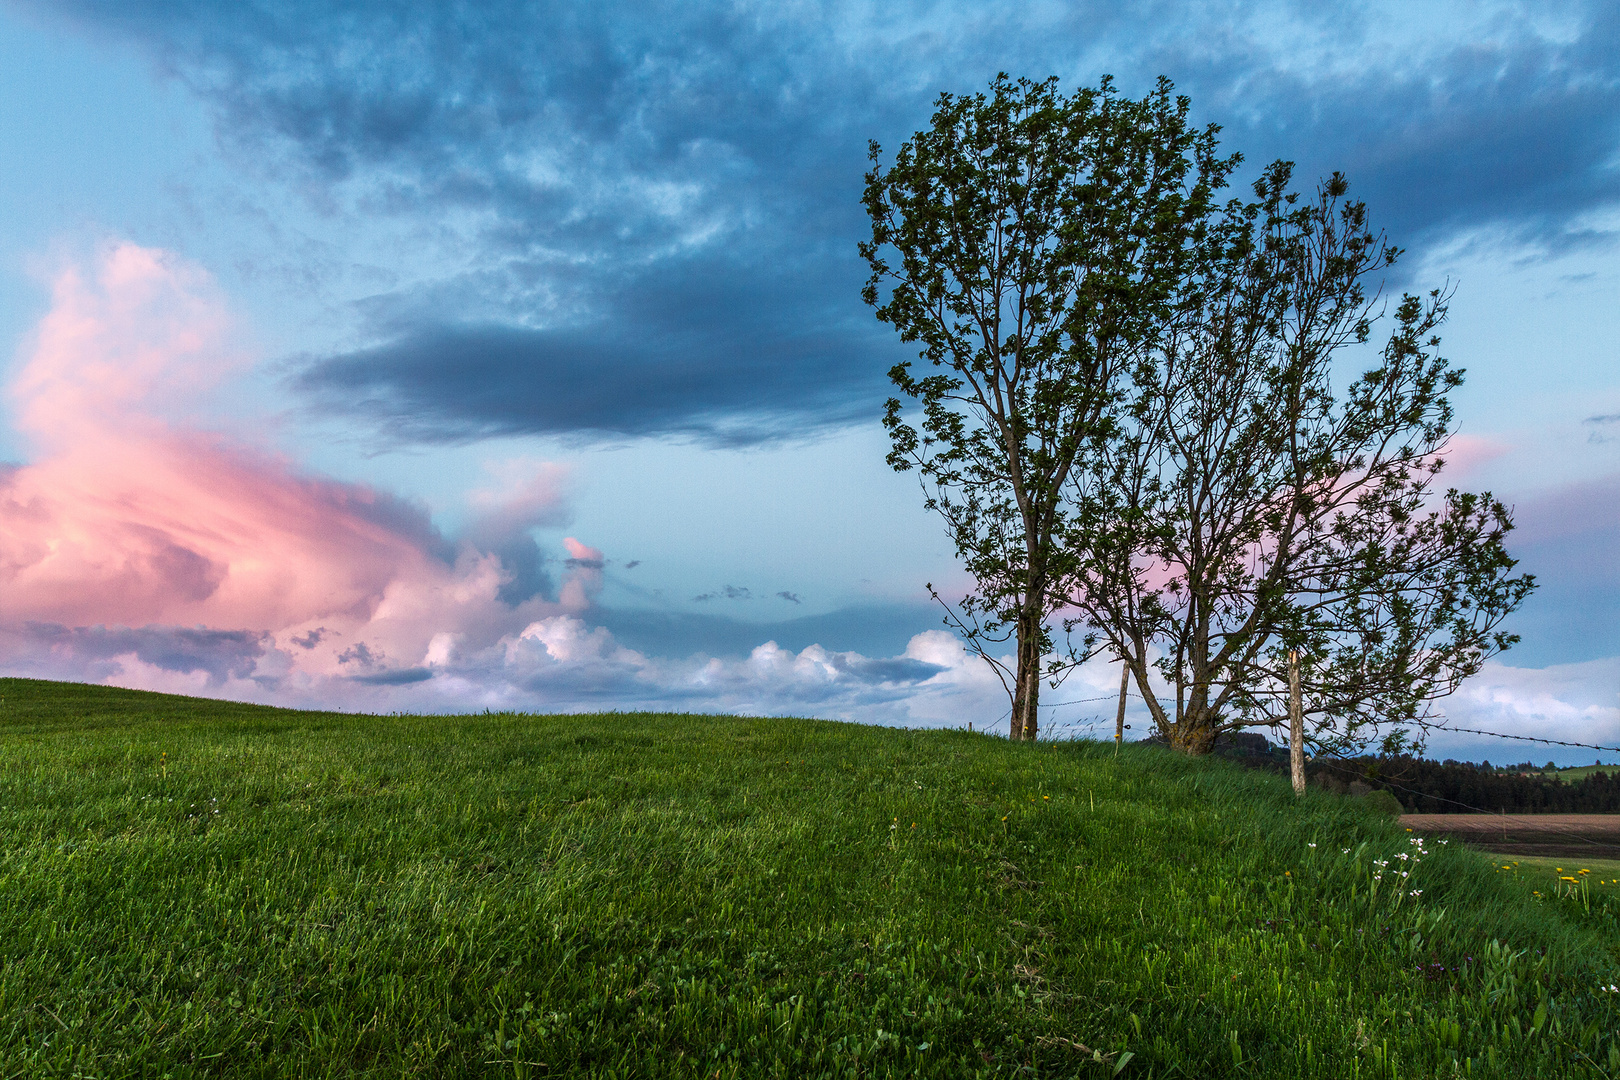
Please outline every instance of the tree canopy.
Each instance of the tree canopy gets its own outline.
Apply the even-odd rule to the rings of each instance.
[[[884,421],[892,438],[891,467],[919,472],[927,508],[940,514],[975,586],[955,607],[947,603],[948,619],[996,670],[1010,696],[1012,738],[1035,738],[1039,689],[1053,642],[1048,620],[1069,594],[1077,553],[1065,490],[1089,446],[1111,429],[1123,376],[1162,333],[1218,189],[1237,160],[1216,157],[1214,128],[1194,129],[1188,122],[1189,103],[1164,79],[1142,100],[1126,99],[1108,80],[1065,96],[1054,79],[1036,82],[999,75],[985,94],[940,97],[930,127],[903,144],[887,169],[874,142],[864,198],[873,236],[859,248],[871,271],[863,296],[919,352],[920,372],[911,360],[894,365],[889,377],[919,415],[900,397],[889,400]],[[1012,638],[1017,656],[1010,670],[990,650]]]
[[[892,468],[918,471],[927,508],[940,514],[974,585],[954,606],[936,593],[949,622],[996,671],[1009,695],[1012,738],[1036,737],[1040,683],[1102,652],[1123,660],[1161,735],[1180,750],[1205,753],[1222,732],[1279,723],[1286,714],[1287,655],[1301,655],[1301,694],[1315,744],[1351,749],[1382,732],[1392,750],[1433,716],[1433,705],[1516,639],[1500,626],[1534,586],[1505,550],[1510,511],[1492,496],[1437,487],[1454,418],[1448,396],[1463,378],[1437,351],[1450,295],[1441,289],[1385,301],[1380,278],[1399,258],[1337,173],[1301,199],[1288,162],[1273,162],[1253,185],[1254,198],[1216,202],[1242,156],[1220,156],[1215,126],[1196,129],[1167,79],[1138,101],[1122,96],[1108,79],[1065,96],[1054,78],[1038,82],[999,75],[984,94],[940,97],[930,126],[902,145],[887,169],[874,142],[863,200],[872,225],[864,299],[920,352],[888,373],[901,394],[886,404]],[[1370,357],[1364,374],[1337,390],[1334,371],[1360,353]],[[1054,619],[1070,634],[1061,653],[1054,646]],[[1016,648],[1011,664],[993,652],[1009,639]]]
[[[1205,753],[1221,732],[1282,723],[1287,713],[1287,654],[1298,650],[1310,742],[1328,749],[1359,747],[1380,732],[1398,749],[1406,726],[1430,720],[1433,704],[1516,639],[1499,627],[1534,586],[1505,551],[1510,512],[1490,495],[1437,489],[1453,418],[1448,395],[1464,377],[1437,352],[1449,295],[1438,289],[1388,303],[1367,288],[1400,254],[1369,227],[1365,204],[1347,198],[1348,183],[1335,173],[1307,200],[1290,191],[1291,165],[1278,161],[1255,183],[1255,199],[1222,207],[1181,283],[1174,320],[1135,368],[1114,425],[1088,464],[1068,476],[1071,628],[1085,626],[1128,665],[1161,735],[1177,749]],[[1364,373],[1336,394],[1333,369],[1364,347],[1381,321],[1389,330]]]

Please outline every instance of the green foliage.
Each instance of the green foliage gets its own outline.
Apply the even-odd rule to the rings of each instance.
[[[1393,817],[1399,817],[1405,812],[1399,799],[1386,789],[1376,789],[1361,797],[1362,802],[1377,811]]]
[[[1167,79],[1138,102],[1122,98],[1109,81],[1063,96],[1056,84],[997,76],[988,95],[941,96],[930,127],[903,144],[886,170],[875,143],[863,200],[874,231],[859,248],[871,271],[863,294],[924,363],[900,362],[889,373],[902,395],[887,402],[892,467],[918,470],[928,508],[941,514],[975,587],[946,618],[996,671],[1011,696],[1013,738],[1034,738],[1040,682],[1102,649],[1126,661],[1164,739],[1177,749],[1206,754],[1222,732],[1275,724],[1286,715],[1285,656],[1298,650],[1310,738],[1320,749],[1362,748],[1382,736],[1386,753],[1409,749],[1408,725],[1427,722],[1432,705],[1516,639],[1499,627],[1533,587],[1503,546],[1511,515],[1494,497],[1435,488],[1453,423],[1449,395],[1463,378],[1437,351],[1449,295],[1404,296],[1386,313],[1377,279],[1397,258],[1338,173],[1301,201],[1287,161],[1266,168],[1250,201],[1214,202],[1240,158],[1219,156],[1215,127],[1196,130]],[[1346,387],[1333,386],[1334,367],[1365,346],[1383,315],[1393,314],[1378,359]],[[1055,661],[1048,621],[1061,608],[1083,636]],[[1012,669],[987,646],[1015,639]],[[1174,687],[1173,708],[1157,692]]]
[[[888,170],[875,143],[863,200],[872,224],[872,240],[859,246],[871,272],[863,296],[906,342],[919,342],[922,373],[903,361],[889,372],[894,385],[922,408],[920,418],[907,419],[901,398],[890,399],[884,421],[892,438],[891,467],[919,470],[928,509],[939,512],[976,586],[948,619],[997,671],[1013,700],[1013,738],[1033,738],[1042,659],[1052,647],[1046,619],[1062,601],[1068,574],[1063,486],[1088,443],[1104,432],[1118,377],[1159,334],[1215,190],[1236,162],[1213,157],[1214,131],[1189,128],[1187,99],[1174,97],[1167,79],[1139,102],[1121,98],[1110,81],[1063,96],[1055,79],[1012,81],[1003,73],[985,95],[941,96],[930,127],[902,145]],[[1016,670],[1009,671],[983,646],[1016,637]]]
[[[1380,735],[1389,754],[1409,745],[1401,725],[1427,721],[1431,705],[1517,639],[1499,627],[1533,587],[1503,546],[1511,515],[1494,497],[1435,488],[1454,419],[1448,395],[1463,379],[1437,351],[1448,295],[1404,296],[1386,313],[1379,277],[1399,255],[1368,223],[1367,211],[1336,173],[1305,200],[1290,189],[1292,165],[1277,161],[1256,181],[1253,201],[1234,200],[1211,219],[1197,258],[1188,264],[1169,329],[1131,373],[1131,397],[1101,452],[1071,474],[1070,542],[1078,558],[1071,625],[1094,627],[1129,665],[1161,732],[1173,747],[1203,754],[1224,731],[1286,723],[1289,651],[1300,653],[1303,708],[1312,743],[1323,749],[1363,748]],[[1375,356],[1361,376],[1336,389],[1334,371],[1362,351]],[[1385,313],[1391,315],[1382,349],[1372,353],[1371,333]],[[1173,707],[1154,697],[1154,685],[1174,687]]]
[[[6,1075],[165,1076],[650,1076],[1601,1077],[1620,1069],[1620,974],[1613,896],[1540,897],[1457,845],[1424,847],[1358,802],[1312,791],[1299,801],[1279,778],[1137,745],[1016,744],[961,732],[919,732],[800,720],[663,715],[368,717],[296,712],[62,684],[0,679],[0,1059]],[[1388,866],[1410,866],[1397,890]]]

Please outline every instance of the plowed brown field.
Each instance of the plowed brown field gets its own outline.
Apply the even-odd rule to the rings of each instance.
[[[1430,837],[1449,836],[1474,847],[1504,855],[1605,859],[1620,859],[1620,814],[1489,815],[1484,814],[1410,814],[1400,818],[1405,827]]]

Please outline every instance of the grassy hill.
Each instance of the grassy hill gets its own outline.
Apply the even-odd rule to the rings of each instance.
[[[76,685],[0,679],[0,1074],[84,1076],[1036,1076],[1219,1077],[1620,1076],[1619,905],[1607,884],[1542,897],[1482,856],[1417,838],[1356,801],[1313,792],[1297,804],[1283,779],[1147,747],[1011,743],[961,732],[916,732],[813,721],[670,715],[383,717],[306,713]]]
[[[1611,764],[1607,765],[1591,765],[1561,768],[1556,770],[1556,775],[1560,780],[1571,781],[1582,779],[1596,772],[1603,772],[1611,776],[1620,771],[1620,766]]]

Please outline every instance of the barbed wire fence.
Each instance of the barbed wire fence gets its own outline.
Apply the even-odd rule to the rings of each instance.
[[[1427,731],[1463,733],[1531,743],[1620,753],[1620,746],[1614,746],[1520,735],[1440,724],[1430,726]],[[1104,717],[1095,716],[1083,720],[1047,721],[1039,730],[1039,739],[1046,741],[1062,741],[1084,737],[1106,722]],[[1117,702],[1120,695],[1115,693],[1052,703],[1038,703],[1037,708],[1041,710],[1051,710],[1106,701]],[[995,728],[1008,721],[1012,712],[1010,706],[991,727]],[[1144,700],[1139,692],[1131,691],[1126,694],[1127,699]],[[1156,697],[1161,701],[1174,700],[1166,697]]]

